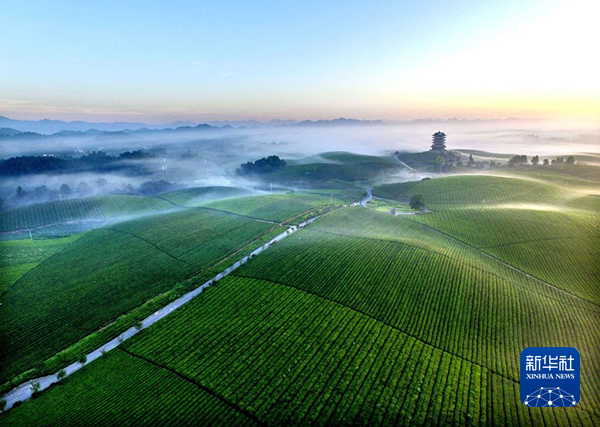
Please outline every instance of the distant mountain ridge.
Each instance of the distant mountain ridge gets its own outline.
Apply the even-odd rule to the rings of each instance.
[[[33,132],[43,134],[55,134],[59,132],[85,132],[93,130],[104,132],[109,132],[131,130],[131,131],[138,130],[145,128],[153,130],[168,129],[172,129],[184,126],[196,126],[198,123],[187,121],[180,121],[163,124],[151,124],[135,122],[95,122],[75,121],[67,122],[59,120],[53,120],[45,119],[37,121],[11,119],[0,115],[0,128],[10,128],[22,132]]]
[[[67,121],[45,119],[36,121],[11,119],[0,115],[0,137],[16,136],[20,133],[31,133],[44,135],[65,136],[71,136],[79,134],[96,135],[105,133],[124,132],[167,131],[201,129],[251,129],[273,127],[323,127],[346,126],[376,126],[397,124],[398,125],[416,123],[464,123],[516,121],[525,120],[512,118],[494,120],[474,119],[437,119],[433,118],[391,121],[385,120],[366,120],[346,118],[342,117],[329,120],[308,120],[300,121],[292,120],[274,119],[267,122],[262,122],[255,120],[207,121],[203,123],[198,123],[190,121],[178,121],[161,124],[151,124],[139,122],[103,122]]]

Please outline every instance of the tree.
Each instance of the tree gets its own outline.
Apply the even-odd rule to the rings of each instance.
[[[36,372],[37,375],[42,376],[46,374],[47,370],[45,364],[42,362],[38,363],[37,363],[34,368]]]
[[[440,174],[442,171],[443,166],[446,162],[446,159],[442,156],[438,156],[434,159],[434,163],[439,167]]]
[[[531,157],[531,161],[532,165],[538,165],[539,163],[539,155],[538,155]]]
[[[65,370],[63,369],[62,369],[57,372],[56,376],[59,382],[61,382],[66,376],[67,375]]]
[[[57,356],[59,361],[61,365],[65,365],[69,364],[69,356],[64,352],[59,352]]]
[[[570,155],[572,156],[568,156],[565,162],[566,164],[570,165],[574,164],[575,161],[574,156]]]
[[[421,195],[415,195],[411,198],[410,203],[410,207],[414,210],[420,210],[426,207],[424,197]]]
[[[108,182],[106,179],[102,178],[98,178],[96,181],[96,183],[97,187],[101,187],[105,186]]]
[[[25,194],[24,191],[21,186],[18,186],[16,190],[16,194],[17,198],[23,198]]]
[[[139,322],[136,322],[135,327],[138,331],[142,329],[143,327],[143,323],[141,321],[137,321]]]
[[[508,162],[508,167],[513,167],[521,165],[526,165],[527,163],[527,156],[525,155],[519,155],[512,157]]]
[[[61,197],[65,199],[69,197],[72,193],[72,191],[70,187],[66,184],[62,184],[59,189],[59,191],[61,195]]]
[[[467,163],[469,167],[473,167],[475,163],[473,157],[471,153],[469,156],[469,158],[468,163]]]
[[[544,159],[543,161],[543,165],[546,166],[550,165],[549,164],[549,160],[548,159]]]
[[[7,403],[5,399],[0,399],[0,412],[4,412]]]
[[[77,362],[81,364],[82,367],[84,367],[84,366],[87,361],[87,356],[84,354],[83,354],[79,356],[78,355]]]
[[[31,383],[30,388],[33,396],[35,397],[41,390],[41,385],[39,381],[38,381]]]
[[[269,173],[274,171],[285,166],[287,162],[275,155],[266,158],[262,158],[253,162],[249,162],[241,164],[241,166],[236,172],[240,175],[260,174]]]
[[[85,182],[83,181],[79,183],[77,187],[77,191],[80,196],[84,197],[90,193],[90,188],[88,184]]]

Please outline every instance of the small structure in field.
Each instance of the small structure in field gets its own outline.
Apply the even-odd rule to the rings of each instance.
[[[395,216],[397,212],[397,209],[394,207],[393,206],[390,210],[390,213]]]
[[[440,131],[439,131],[432,135],[432,142],[431,151],[434,152],[442,152],[446,150],[446,146],[445,144],[446,138],[446,134]]]

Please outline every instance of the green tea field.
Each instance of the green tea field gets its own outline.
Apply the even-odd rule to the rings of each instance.
[[[598,264],[600,245],[596,183],[571,176],[563,186],[553,174],[501,176],[455,176],[375,187],[374,194],[403,203],[414,194],[423,195],[431,212],[425,214],[393,216],[384,211],[356,206],[334,209],[245,264],[181,308],[34,399],[0,417],[8,425],[25,425],[35,420],[45,425],[161,422],[186,423],[285,425],[552,425],[584,426],[600,424],[600,301]],[[200,237],[213,242],[233,217],[240,224],[224,234],[246,239],[272,224],[253,220],[249,217],[275,219],[321,205],[326,197],[285,195],[232,198],[206,205],[216,210],[193,209],[167,215],[178,221],[164,221],[160,215],[118,224],[100,232],[135,236],[170,257],[168,262],[207,264],[217,256],[198,247]],[[519,356],[524,347],[573,346],[582,354],[581,401],[573,408],[526,408],[519,398]],[[214,215],[212,229],[195,229],[195,215]],[[19,360],[32,351],[31,345],[12,357]]]

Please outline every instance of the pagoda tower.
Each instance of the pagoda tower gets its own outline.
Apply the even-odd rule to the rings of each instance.
[[[433,137],[432,142],[431,151],[445,151],[446,149],[445,141],[446,139],[446,134],[440,131],[439,131],[432,135],[434,136]]]

